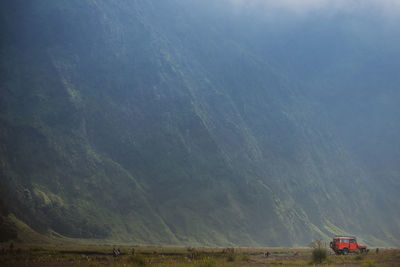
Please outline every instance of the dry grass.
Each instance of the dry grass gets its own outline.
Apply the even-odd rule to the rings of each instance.
[[[115,258],[112,254],[112,246],[39,246],[17,245],[12,253],[8,253],[4,255],[0,255],[0,266],[43,266],[47,267],[56,266],[89,266],[93,267],[100,266],[113,266],[117,267],[122,266],[190,266],[199,267],[234,266],[313,266],[312,259],[312,249],[301,248],[297,249],[285,248],[233,248],[235,250],[219,248],[198,248],[164,247],[160,248],[150,247],[135,247],[135,256],[130,255],[132,247],[120,247],[121,251],[121,255]],[[343,256],[329,255],[327,259],[323,262],[323,266],[400,266],[400,250],[396,249],[381,249],[379,254],[371,253],[364,255],[353,255]],[[263,256],[266,251],[270,253],[269,257]]]

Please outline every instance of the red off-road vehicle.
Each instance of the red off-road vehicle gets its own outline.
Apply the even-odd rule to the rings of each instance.
[[[368,252],[366,246],[362,245],[358,245],[355,237],[347,236],[335,236],[332,242],[330,242],[330,246],[334,252],[338,255],[343,254],[343,255],[347,255],[349,253],[364,253]]]

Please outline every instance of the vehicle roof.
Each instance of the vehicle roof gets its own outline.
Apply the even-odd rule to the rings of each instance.
[[[352,236],[334,236],[334,239],[356,239],[356,237]]]

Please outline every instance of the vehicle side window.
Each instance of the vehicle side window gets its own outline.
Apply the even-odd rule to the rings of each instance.
[[[344,243],[349,243],[349,240],[344,240]]]
[[[354,240],[350,240],[350,244],[351,242],[352,244],[356,242]]]

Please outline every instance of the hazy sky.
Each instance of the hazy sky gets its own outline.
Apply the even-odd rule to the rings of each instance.
[[[390,16],[400,14],[400,0],[230,0],[238,7],[243,8],[255,6],[259,8],[272,9],[280,9],[296,13],[300,15],[306,15],[310,13],[321,12],[335,13],[340,12],[351,12],[364,9],[375,10],[379,13],[384,13]]]

